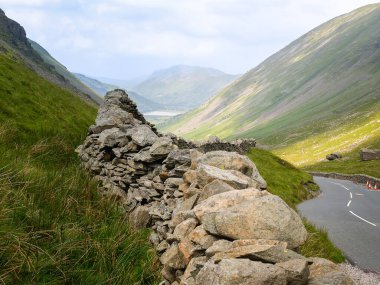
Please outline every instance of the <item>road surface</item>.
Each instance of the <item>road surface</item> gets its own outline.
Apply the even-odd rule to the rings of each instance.
[[[306,201],[298,206],[299,212],[310,221],[319,227],[327,230],[330,238],[334,243],[338,247],[342,250],[348,259],[356,265],[364,269],[375,271],[380,273],[380,191],[367,190],[364,186],[353,183],[349,181],[318,177],[314,177],[315,182],[320,186],[322,192],[320,196],[314,199]]]

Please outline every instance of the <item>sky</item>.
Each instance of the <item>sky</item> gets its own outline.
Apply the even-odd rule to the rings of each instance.
[[[356,0],[282,0],[106,0],[0,0],[0,6],[8,16],[21,24],[25,29],[29,38],[38,42],[71,71],[78,72],[91,76],[121,79],[130,79],[151,73],[157,70],[180,64],[211,67],[233,74],[241,74],[256,66],[266,58],[313,28],[332,18],[376,1]]]

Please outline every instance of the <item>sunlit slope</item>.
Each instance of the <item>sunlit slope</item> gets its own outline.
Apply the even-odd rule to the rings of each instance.
[[[204,139],[211,135],[217,135],[223,138],[246,137],[254,137],[260,142],[274,148],[282,148],[330,130],[349,127],[352,116],[359,117],[361,112],[370,112],[376,110],[374,106],[380,99],[380,4],[372,4],[331,20],[309,32],[266,60],[261,64],[244,75],[198,109],[173,120],[161,128],[189,138]]]

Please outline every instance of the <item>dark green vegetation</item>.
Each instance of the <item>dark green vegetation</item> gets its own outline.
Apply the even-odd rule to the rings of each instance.
[[[203,139],[210,135],[217,135],[223,138],[250,137],[256,138],[260,143],[269,146],[276,154],[298,166],[308,166],[323,160],[328,153],[337,151],[348,153],[359,146],[364,146],[372,141],[380,141],[379,113],[380,101],[380,4],[372,4],[333,19],[316,28],[290,44],[241,77],[200,108],[174,119],[161,128],[189,138]]]
[[[77,96],[47,81],[25,66],[23,61],[11,51],[2,50],[0,54],[0,238],[0,283],[5,284],[154,284],[157,280],[155,262],[155,255],[147,239],[148,232],[137,232],[129,228],[125,218],[114,202],[99,196],[96,184],[92,182],[86,171],[82,170],[74,150],[84,139],[88,127],[95,118],[96,110]]]
[[[290,206],[295,209],[297,204],[313,196],[311,193],[318,191],[318,186],[312,182],[312,176],[298,169],[292,165],[267,151],[254,148],[249,151],[248,156],[255,163],[261,174],[268,184],[268,191],[280,197]],[[308,257],[314,256],[328,259],[338,263],[344,261],[345,259],[341,251],[333,245],[325,231],[316,228],[305,220],[303,221],[309,233],[308,241],[301,247],[302,254]]]
[[[221,89],[233,81],[237,76],[224,73],[215,69],[182,65],[178,65],[167,69],[156,71],[146,79],[130,89],[151,100],[165,105],[167,109],[182,110],[187,110],[198,106],[205,102],[214,95]]]
[[[88,86],[98,94],[101,96],[105,96],[107,92],[116,89],[120,89],[120,87],[112,84],[105,83],[96,79],[91,78],[82,74],[74,73],[77,78],[86,85]],[[131,91],[127,91],[128,95],[136,104],[138,108],[141,112],[148,112],[158,110],[163,110],[166,108],[165,106],[143,97],[136,93]]]

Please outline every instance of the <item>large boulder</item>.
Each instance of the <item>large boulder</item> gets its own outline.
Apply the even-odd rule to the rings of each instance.
[[[203,285],[207,284],[218,285],[265,285],[269,284],[278,285],[283,285],[287,284],[286,275],[286,270],[271,264],[266,264],[246,259],[222,259],[219,263],[215,263],[212,261],[207,262],[196,277],[196,285]]]
[[[241,190],[235,190],[222,193],[212,196],[201,202],[196,206],[194,208],[194,212],[197,217],[202,223],[204,222],[203,218],[206,213],[212,213],[222,211],[244,202],[245,200],[268,195],[268,192],[264,191],[260,191],[256,189],[252,188]]]
[[[231,186],[236,189],[244,189],[250,187],[258,188],[258,182],[245,175],[238,171],[234,170],[225,170],[212,166],[201,164],[197,166],[197,178],[198,186],[202,188],[213,181],[217,179],[223,181]]]
[[[265,181],[261,176],[256,166],[247,156],[241,155],[235,152],[219,151],[213,151],[205,154],[199,157],[196,161],[197,165],[202,164],[213,166],[221,169],[228,170],[235,170],[240,172],[251,178],[259,183],[260,188],[265,189],[267,185]]]
[[[236,190],[215,195],[203,201],[194,208],[194,212],[199,220],[204,224],[205,230],[212,234],[236,240],[239,239],[269,239],[283,241],[287,242],[290,249],[295,248],[300,246],[306,241],[307,233],[301,219],[296,212],[292,209],[280,198],[265,191],[260,191],[253,189],[246,189],[244,190]]]

